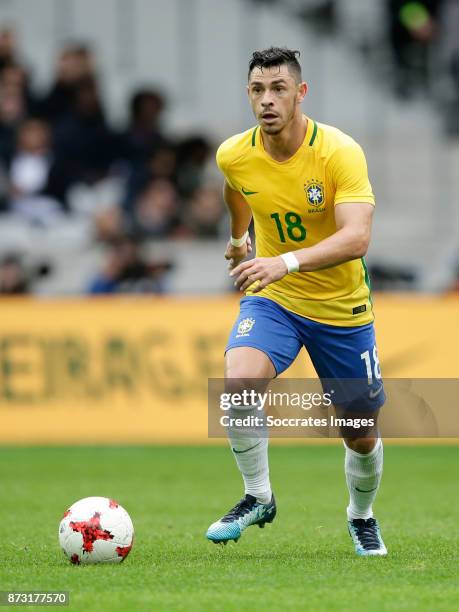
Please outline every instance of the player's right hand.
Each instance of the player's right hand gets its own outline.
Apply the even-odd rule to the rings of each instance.
[[[233,269],[246,258],[248,254],[252,252],[252,248],[251,239],[249,235],[245,244],[239,247],[233,246],[229,240],[224,256],[227,261],[228,259],[228,269],[232,270]]]

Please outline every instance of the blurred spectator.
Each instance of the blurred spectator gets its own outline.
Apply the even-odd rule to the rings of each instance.
[[[190,198],[184,218],[186,226],[195,237],[206,238],[217,238],[220,234],[220,227],[224,214],[224,208],[222,199],[221,190],[209,186],[207,187],[201,187],[195,190]]]
[[[149,182],[136,202],[134,212],[134,228],[145,237],[162,237],[169,236],[180,231],[179,214],[179,200],[177,191],[172,182],[165,179],[157,179]]]
[[[442,0],[440,19],[440,28],[439,55],[441,71],[445,78],[444,85],[441,89],[443,93],[442,115],[447,132],[453,135],[459,135],[459,4],[458,0]]]
[[[75,182],[94,183],[108,175],[111,164],[117,159],[119,153],[118,140],[115,134],[107,124],[96,81],[92,78],[87,78],[77,84],[73,90],[70,111],[57,122],[55,128],[55,149],[56,155],[66,162],[68,172],[72,174]]]
[[[178,187],[181,195],[190,196],[194,190],[202,185],[205,166],[209,158],[211,151],[211,147],[205,138],[199,135],[195,135],[186,139],[179,144],[177,153],[178,161]]]
[[[135,165],[126,187],[126,194],[124,202],[124,207],[128,214],[132,216],[136,201],[151,182],[157,179],[165,179],[175,185],[176,184],[177,164],[177,157],[175,148],[171,143],[164,142],[158,147],[154,146],[142,164]]]
[[[133,163],[143,162],[147,157],[152,155],[160,146],[165,144],[165,139],[161,130],[160,120],[165,104],[164,97],[158,92],[152,89],[139,89],[132,96],[130,103],[130,116],[129,125],[124,135],[126,155]]]
[[[30,293],[34,282],[38,279],[45,277],[52,271],[52,267],[50,263],[45,261],[39,262],[29,267],[25,266],[21,255],[17,253],[7,253],[0,260],[0,295],[17,295]]]
[[[10,162],[14,151],[16,136],[16,130],[18,126],[31,110],[31,96],[28,85],[26,72],[17,61],[16,37],[15,32],[12,28],[5,27],[0,29],[0,160],[7,166]]]
[[[110,245],[103,269],[90,285],[89,293],[94,295],[101,294],[124,293],[161,293],[164,289],[165,274],[171,267],[170,262],[149,263],[142,257],[138,239],[125,235],[113,240]]]
[[[0,90],[3,96],[4,95],[18,94],[21,98],[28,114],[33,114],[37,111],[38,107],[37,101],[33,95],[29,84],[29,80],[27,72],[24,67],[18,64],[12,63],[4,66],[0,73]]]
[[[25,92],[27,85],[27,77],[25,69],[17,63],[10,63],[3,66],[0,72],[0,84],[3,91],[16,91]]]
[[[40,102],[40,114],[51,121],[55,120],[65,115],[71,111],[74,100],[75,90],[82,81],[95,78],[94,58],[91,50],[88,46],[76,43],[67,45],[60,53],[57,60],[56,73],[54,82],[49,91]]]
[[[108,206],[97,212],[94,218],[94,233],[96,240],[105,243],[109,243],[118,238],[123,232],[124,218],[121,210],[118,206],[114,205],[112,206]]]
[[[387,0],[389,12],[389,26],[390,38],[396,70],[395,81],[395,91],[400,97],[405,98],[409,97],[419,89],[428,86],[429,51],[436,38],[438,30],[437,16],[443,0]]]
[[[177,154],[174,146],[170,144],[165,143],[151,153],[147,161],[147,167],[152,178],[159,178],[168,180],[175,183],[176,182],[177,162]]]
[[[0,30],[0,71],[2,71],[4,67],[16,61],[17,49],[17,44],[16,35],[14,29],[9,27],[2,27]]]
[[[29,119],[22,124],[18,131],[16,151],[12,158],[9,172],[10,188],[10,202],[12,210],[33,221],[44,221],[60,213],[63,206],[61,202],[65,194],[66,186],[63,173],[54,161],[51,147],[49,126],[44,122],[36,119]]]
[[[0,82],[0,159],[5,165],[9,165],[14,153],[16,138],[16,130],[26,115],[26,106],[24,98],[20,91],[9,90],[7,91],[3,90]]]
[[[29,292],[29,283],[26,271],[23,265],[20,257],[14,254],[10,254],[3,257],[3,258],[0,262],[0,295],[12,295],[25,294]]]

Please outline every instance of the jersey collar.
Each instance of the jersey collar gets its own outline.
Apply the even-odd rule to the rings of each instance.
[[[257,147],[269,161],[276,165],[281,165],[288,164],[297,158],[304,147],[312,147],[317,138],[318,128],[317,124],[314,120],[303,114],[307,121],[307,128],[303,142],[299,148],[291,158],[281,162],[275,160],[265,151],[262,140],[261,131],[258,126],[253,130],[251,138],[252,140],[252,145]]]

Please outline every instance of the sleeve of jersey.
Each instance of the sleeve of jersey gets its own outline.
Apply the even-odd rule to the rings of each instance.
[[[230,175],[229,167],[230,165],[230,154],[226,141],[220,145],[217,151],[216,156],[216,162],[218,167],[225,177],[226,181],[232,190],[238,191],[236,186]]]
[[[375,206],[375,200],[371,185],[368,176],[368,171],[365,156],[362,149],[356,142],[352,144],[342,147],[335,151],[330,160],[329,165],[336,190],[334,204],[358,202],[356,203],[369,203]]]

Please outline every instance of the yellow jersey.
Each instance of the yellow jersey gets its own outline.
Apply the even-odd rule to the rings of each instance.
[[[340,203],[375,203],[364,154],[361,148],[352,138],[335,128],[307,118],[307,130],[303,143],[292,157],[283,162],[275,161],[264,149],[261,132],[258,126],[230,138],[221,144],[216,155],[217,164],[232,189],[240,192],[252,210],[256,240],[256,253],[258,257],[271,257],[314,245],[336,232],[334,206]],[[292,273],[266,287],[255,295],[273,300],[291,312],[324,323],[346,327],[363,325],[373,320],[369,280],[364,258],[346,262],[327,269],[304,273]]]

